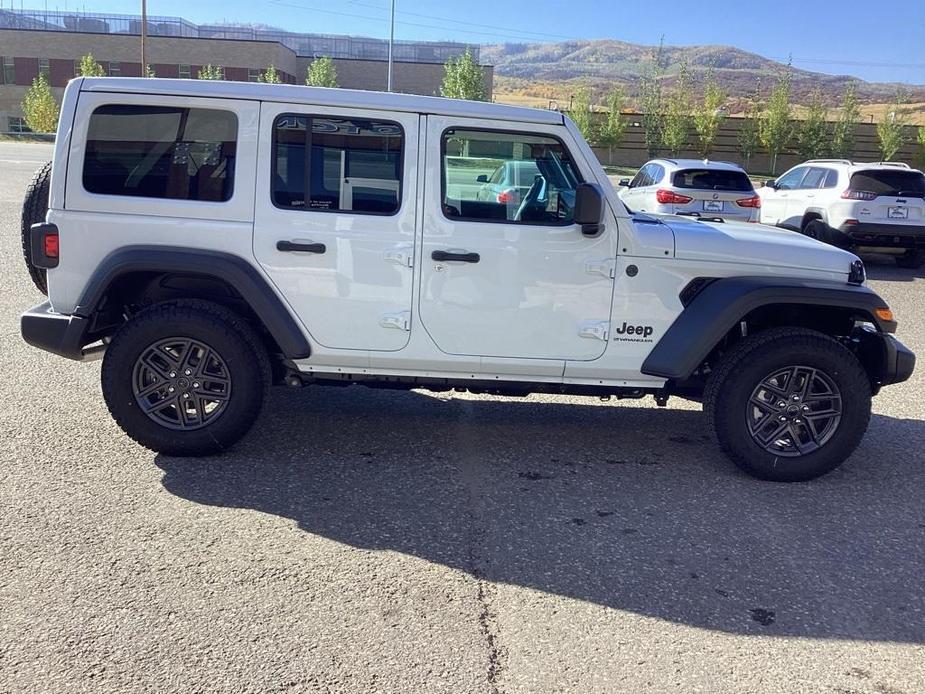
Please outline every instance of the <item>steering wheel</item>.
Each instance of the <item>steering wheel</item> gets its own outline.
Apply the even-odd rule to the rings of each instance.
[[[522,221],[522,216],[527,209],[537,204],[541,198],[545,187],[545,179],[540,175],[536,175],[533,183],[521,202],[513,218],[513,221]]]

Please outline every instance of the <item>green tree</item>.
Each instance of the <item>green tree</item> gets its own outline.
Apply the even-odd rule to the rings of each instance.
[[[597,144],[597,135],[594,118],[592,113],[591,90],[588,85],[582,85],[578,87],[572,100],[568,114],[586,141],[590,144]]]
[[[89,53],[80,59],[77,70],[78,76],[85,77],[99,77],[106,76],[106,72],[101,64],[96,61],[91,53]]]
[[[471,52],[467,49],[463,55],[455,58],[451,58],[444,64],[444,75],[441,87],[441,95],[450,98],[483,101],[487,100],[483,71],[472,56]]]
[[[856,85],[850,82],[846,87],[843,95],[839,115],[833,126],[830,151],[834,157],[848,159],[853,155],[856,128],[860,121],[860,111]]]
[[[338,87],[336,69],[333,60],[329,57],[321,57],[314,60],[307,69],[306,78],[305,83],[309,86],[334,88]]]
[[[703,91],[703,99],[696,107],[693,120],[699,143],[700,152],[706,159],[712,151],[719,130],[725,118],[724,108],[728,95],[717,82],[714,70],[711,66],[707,75]]]
[[[626,98],[625,92],[622,87],[616,86],[609,93],[607,99],[607,113],[598,133],[598,143],[608,148],[608,162],[613,165],[613,150],[620,147],[625,133],[625,125],[622,114]]]
[[[918,127],[917,133],[918,153],[918,165],[921,167],[925,167],[925,125]]]
[[[812,93],[805,118],[801,123],[797,131],[796,138],[797,150],[803,159],[817,159],[826,155],[830,145],[829,129],[827,120],[828,110],[824,102],[822,93],[817,89]]]
[[[792,106],[791,108],[792,78],[791,68],[788,64],[786,69],[781,71],[778,76],[777,83],[770,94],[766,110],[759,122],[759,136],[761,143],[767,151],[771,158],[771,174],[776,173],[777,160],[779,155],[786,147],[793,135],[793,127],[791,121]]]
[[[281,80],[275,66],[271,64],[266,70],[266,71],[257,78],[259,82],[271,84],[280,84]]]
[[[691,100],[690,73],[686,64],[682,64],[673,90],[666,99],[663,134],[663,143],[673,156],[679,154],[689,143]]]
[[[145,69],[145,78],[156,78],[156,73],[150,64],[146,64]]]
[[[24,96],[21,106],[26,124],[33,132],[52,132],[56,131],[59,114],[59,107],[52,93],[48,79],[44,73],[40,73]]]
[[[888,161],[893,159],[905,143],[905,127],[907,115],[903,107],[908,102],[908,96],[904,89],[899,89],[896,94],[892,108],[877,125],[877,132],[880,144],[881,157],[883,161]]]
[[[639,106],[642,113],[642,123],[646,148],[649,157],[656,157],[663,144],[663,130],[664,124],[662,82],[665,66],[664,36],[658,45],[638,82],[638,95]]]
[[[207,64],[198,70],[197,78],[201,80],[225,80],[224,67],[217,65]]]
[[[759,78],[754,92],[748,99],[744,111],[744,117],[737,136],[739,151],[744,159],[746,171],[750,168],[751,157],[757,152],[761,144],[759,129],[759,122],[761,113],[760,82]]]

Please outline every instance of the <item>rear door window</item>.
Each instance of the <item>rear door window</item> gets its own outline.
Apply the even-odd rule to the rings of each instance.
[[[93,111],[89,123],[82,176],[84,188],[91,193],[109,195],[219,202],[230,200],[233,191],[237,133],[237,117],[233,112],[211,109],[133,105],[104,105]]]
[[[800,183],[800,188],[805,189],[814,189],[821,188],[827,173],[826,169],[815,167],[811,167]]]
[[[285,209],[390,215],[398,212],[401,202],[401,182],[403,134],[400,124],[391,122],[292,114],[283,114],[276,118],[274,125],[272,200],[276,206]]]
[[[894,196],[925,197],[925,176],[922,172],[911,170],[874,169],[855,172],[851,177],[849,186],[852,191],[860,191],[872,193],[879,196]]]
[[[673,186],[677,188],[705,190],[745,192],[753,192],[752,182],[744,172],[729,170],[705,169],[687,169],[676,172],[673,177]]]

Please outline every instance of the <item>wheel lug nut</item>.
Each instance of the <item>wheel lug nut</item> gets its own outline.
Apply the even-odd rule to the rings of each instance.
[[[175,371],[174,373],[173,371],[169,373],[169,377],[172,378],[176,378],[177,375]]]
[[[183,393],[183,399],[188,399],[190,397],[189,393]]]
[[[804,405],[802,408],[803,411],[806,412],[810,411],[810,407],[808,405]]]
[[[175,392],[175,388],[172,386],[171,385],[168,389],[168,392],[172,393]]]
[[[778,407],[780,408],[784,408],[786,407],[786,403],[785,401],[781,401],[778,403]]]
[[[193,387],[197,389],[200,388],[200,383],[196,382],[194,382],[193,385]]]
[[[191,375],[191,371],[190,369],[186,369],[184,373],[188,376]]]
[[[786,421],[787,421],[787,417],[782,415],[779,417],[779,421],[783,422]]]

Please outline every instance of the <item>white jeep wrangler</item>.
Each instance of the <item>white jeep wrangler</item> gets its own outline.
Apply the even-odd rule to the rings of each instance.
[[[882,386],[909,378],[916,357],[891,335],[897,326],[887,305],[864,285],[864,267],[854,255],[788,231],[754,225],[629,214],[574,124],[558,112],[414,96],[261,84],[147,79],[90,78],[73,80],[65,91],[51,175],[41,174],[26,200],[26,259],[49,300],[22,315],[22,334],[28,343],[74,360],[103,356],[102,389],[111,413],[128,435],[151,449],[180,456],[220,452],[242,437],[257,417],[267,386],[339,383],[520,395],[537,392],[637,398],[652,394],[661,405],[672,395],[702,401],[722,448],[748,473],[771,480],[806,480],[835,468],[856,448],[869,422],[871,396]],[[480,195],[487,177],[506,161],[530,162],[537,172],[529,186],[510,195]]]

